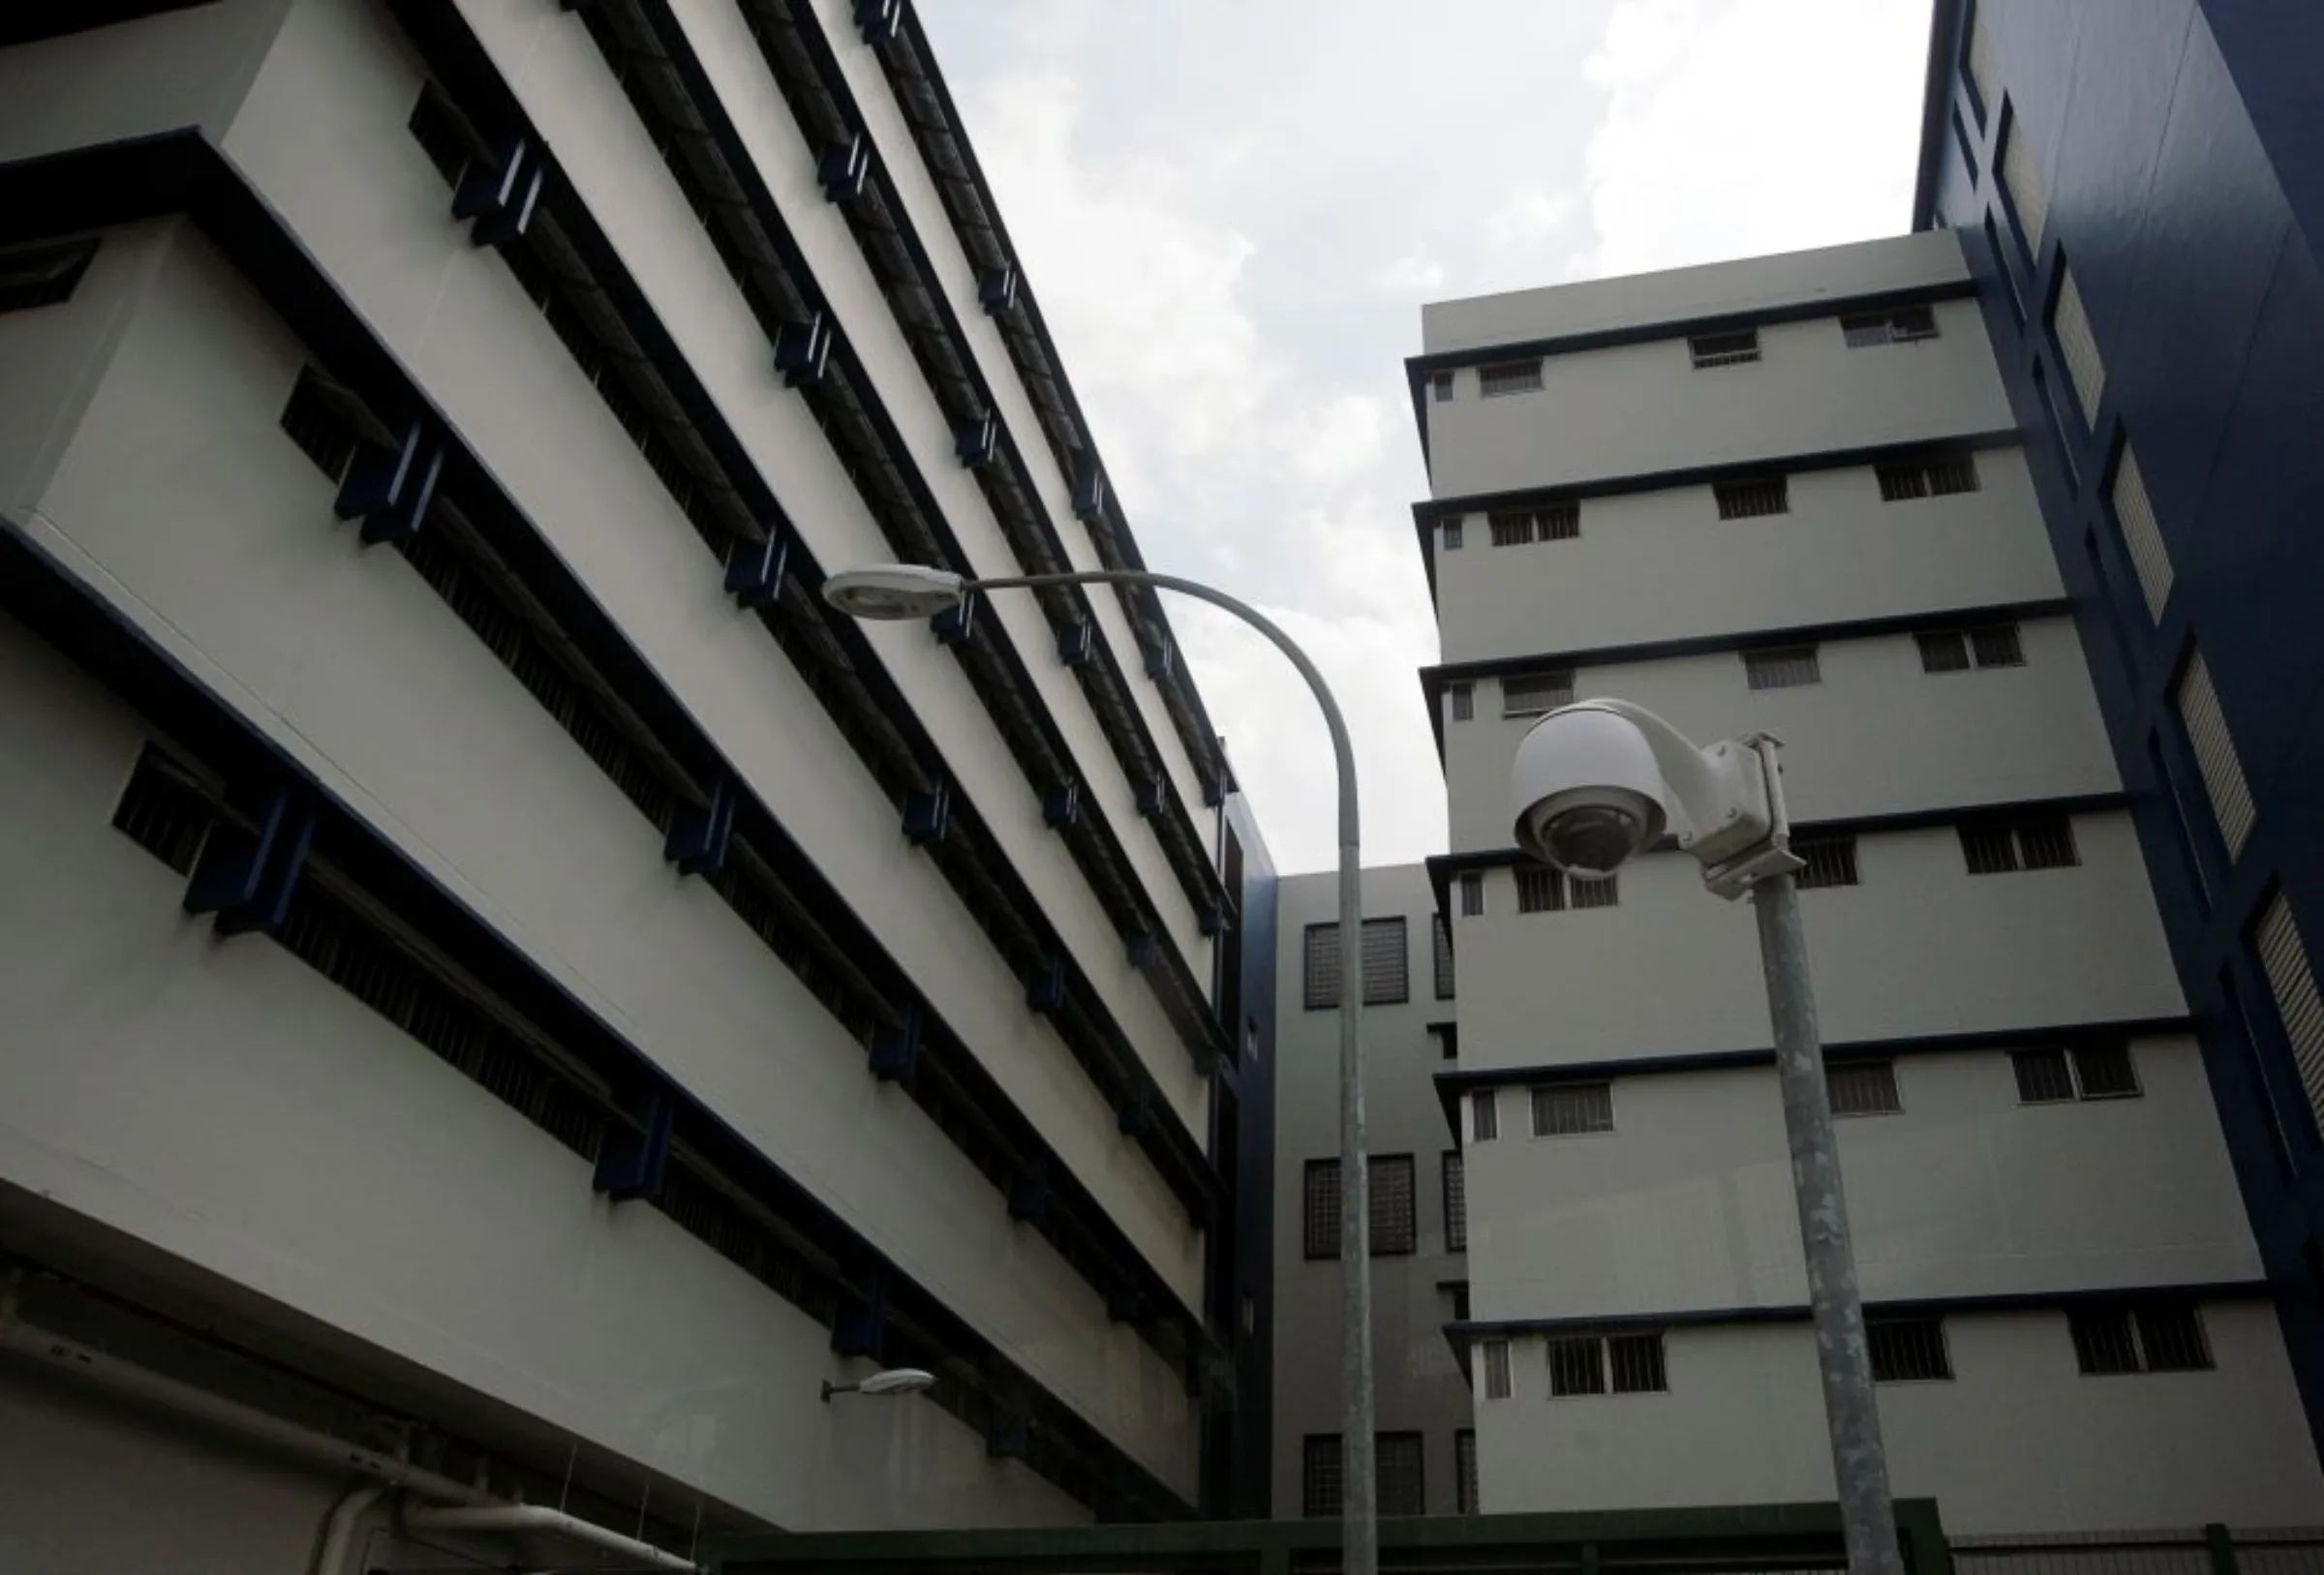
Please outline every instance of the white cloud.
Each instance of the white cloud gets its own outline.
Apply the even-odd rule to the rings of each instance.
[[[1559,229],[1575,211],[1575,197],[1571,191],[1549,191],[1529,184],[1511,193],[1486,220],[1485,234],[1498,246],[1538,245]]]
[[[1441,263],[1404,255],[1393,260],[1373,277],[1375,286],[1382,290],[1398,295],[1423,296],[1443,288],[1447,272]]]

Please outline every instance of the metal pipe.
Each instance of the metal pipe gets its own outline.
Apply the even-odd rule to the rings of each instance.
[[[337,1501],[326,1519],[319,1551],[312,1566],[313,1575],[343,1575],[357,1525],[365,1512],[389,1490],[383,1484],[366,1483],[353,1487]]]
[[[540,1504],[498,1504],[489,1506],[436,1507],[426,1506],[408,1507],[401,1516],[402,1523],[413,1530],[463,1532],[489,1532],[538,1531],[580,1541],[650,1568],[692,1574],[699,1567],[691,1561],[652,1545]]]
[[[1339,944],[1341,956],[1339,1007],[1341,1254],[1343,1283],[1342,1433],[1342,1565],[1345,1575],[1377,1575],[1377,1548],[1368,1220],[1368,1147],[1361,1025],[1362,986],[1361,851],[1358,787],[1352,745],[1341,712],[1321,674],[1302,651],[1274,623],[1246,603],[1205,584],[1148,571],[1090,571],[965,581],[963,591],[1093,584],[1141,584],[1170,590],[1219,607],[1260,632],[1291,661],[1320,705],[1330,739],[1337,776]]]
[[[1904,1575],[1870,1359],[1794,873],[1785,871],[1762,879],[1752,889],[1768,997],[1839,1504],[1850,1569],[1858,1575]],[[1771,792],[1777,782],[1769,761]]]

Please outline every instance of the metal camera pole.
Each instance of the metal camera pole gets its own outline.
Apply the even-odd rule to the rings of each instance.
[[[1788,869],[1759,877],[1751,888],[1767,991],[1836,1483],[1850,1567],[1858,1575],[1904,1575],[1840,1166],[1794,872]],[[1757,740],[1778,839],[1789,837],[1773,740]]]

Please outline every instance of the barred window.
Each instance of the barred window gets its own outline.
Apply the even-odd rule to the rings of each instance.
[[[1400,916],[1364,920],[1362,934],[1363,1000],[1366,1005],[1401,1004],[1409,999],[1409,975],[1405,920]],[[1308,1011],[1337,1008],[1343,974],[1337,924],[1310,924],[1305,930],[1303,1005]]]
[[[1612,1393],[1665,1392],[1667,1388],[1663,1337],[1659,1332],[1609,1336],[1607,1343]]]
[[[1449,685],[1448,690],[1450,719],[1455,722],[1463,722],[1473,719],[1474,712],[1473,683],[1462,681]]]
[[[1452,370],[1432,372],[1427,379],[1431,400],[1435,403],[1449,403],[1455,397],[1455,375]]]
[[[1536,1136],[1564,1136],[1614,1131],[1609,1083],[1600,1082],[1545,1086],[1533,1088],[1531,1100],[1533,1132]]]
[[[1619,878],[1610,874],[1601,878],[1591,879],[1571,875],[1567,877],[1568,903],[1571,908],[1580,910],[1614,907],[1619,904]]]
[[[1459,875],[1459,911],[1461,917],[1479,917],[1485,913],[1484,879],[1481,871],[1466,871]]]
[[[1846,346],[1850,348],[1875,347],[1931,339],[1940,335],[1932,306],[1920,304],[1881,311],[1842,315],[1840,320]]]
[[[1414,1431],[1375,1434],[1375,1472],[1378,1513],[1385,1516],[1418,1516],[1425,1514],[1423,1451],[1422,1435]]]
[[[1511,1398],[1513,1390],[1510,1347],[1507,1339],[1489,1339],[1479,1343],[1478,1349],[1482,1359],[1483,1398],[1487,1400],[1505,1400]]]
[[[1459,1152],[1445,1152],[1442,1157],[1442,1173],[1447,1252],[1465,1252],[1467,1248],[1467,1228],[1465,1199],[1465,1176],[1463,1157]]]
[[[1571,668],[1524,674],[1506,674],[1501,680],[1504,717],[1541,714],[1573,703],[1575,696],[1575,677]]]
[[[1886,1318],[1868,1321],[1867,1330],[1873,1376],[1875,1382],[1943,1380],[1953,1378],[1941,1318]]]
[[[1826,1083],[1831,1112],[1835,1117],[1882,1115],[1902,1112],[1901,1098],[1893,1061],[1844,1063],[1826,1068]]]
[[[2064,815],[2032,815],[2009,820],[1965,824],[1958,829],[1970,874],[1976,875],[2072,866],[2080,863],[2069,818]]]
[[[1459,516],[1452,516],[1442,522],[1441,530],[1442,549],[1447,552],[1463,550],[1465,542],[1464,518]]]
[[[1337,924],[1321,924],[1308,925],[1304,933],[1303,1003],[1306,1009],[1335,1008],[1338,1004],[1342,982],[1342,966]]]
[[[2037,1104],[2136,1097],[2142,1093],[2127,1042],[2115,1041],[2070,1046],[2045,1046],[2012,1052],[2012,1063],[2020,1103]]]
[[[1603,1340],[1594,1336],[1555,1337],[1546,1341],[1550,1395],[1554,1398],[1606,1393],[1606,1385],[1603,1357]]]
[[[1755,691],[1820,683],[1820,676],[1818,647],[1800,646],[1743,652],[1748,687]]]
[[[1578,538],[1578,504],[1572,500],[1530,509],[1488,511],[1487,518],[1490,542],[1495,548]]]
[[[1340,1254],[1342,1212],[1339,1163],[1334,1159],[1307,1161],[1304,1173],[1303,1236],[1304,1257],[1309,1259],[1336,1258]]]
[[[1480,1512],[1479,1502],[1476,1436],[1472,1429],[1455,1430],[1454,1444],[1456,1489],[1456,1512],[1471,1516]]]
[[[1756,362],[1760,359],[1760,350],[1756,328],[1689,336],[1688,345],[1692,364],[1697,370]]]
[[[1797,884],[1803,889],[1859,885],[1855,835],[1843,833],[1821,833],[1794,838],[1789,851],[1806,862],[1805,866],[1797,873]]]
[[[1779,475],[1770,477],[1741,478],[1712,483],[1719,519],[1731,520],[1789,513],[1788,477]]]
[[[1911,460],[1877,463],[1874,468],[1882,500],[1892,502],[1978,492],[1981,484],[1972,454],[1961,453]]]
[[[1340,1435],[1306,1435],[1302,1449],[1302,1514],[1308,1517],[1332,1517],[1342,1513],[1343,1455]]]
[[[1442,915],[1430,915],[1433,947],[1435,998],[1439,1000],[1453,999],[1455,994],[1454,957],[1448,925]]]
[[[2070,1309],[2067,1318],[2080,1372],[2094,1376],[2206,1370],[2214,1365],[2198,1311],[2191,1303],[2159,1300],[2099,1305]]]
[[[1497,1090],[1486,1089],[1478,1091],[1471,1096],[1472,1126],[1471,1136],[1472,1141],[1490,1141],[1498,1138],[1498,1108]]]
[[[1543,386],[1541,359],[1534,359],[1503,363],[1481,367],[1479,373],[1481,397],[1488,398],[1538,390]]]
[[[1659,1331],[1606,1335],[1568,1335],[1552,1337],[1546,1342],[1551,1398],[1596,1395],[1665,1392],[1667,1388],[1663,1335]]]
[[[1915,635],[1923,671],[1932,675],[1994,667],[2022,666],[2025,661],[2019,625],[2012,621],[1966,628],[1921,631]]]
[[[1517,911],[1521,914],[1561,911],[1566,907],[1566,881],[1563,872],[1551,867],[1521,864],[1514,872],[1517,899]]]
[[[1371,1255],[1376,1257],[1413,1255],[1417,1250],[1417,1193],[1414,1155],[1372,1156],[1367,1165]]]

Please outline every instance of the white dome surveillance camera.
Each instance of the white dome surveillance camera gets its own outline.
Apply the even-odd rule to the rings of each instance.
[[[1523,850],[1578,879],[1604,879],[1664,833],[1668,818],[1663,798],[1663,776],[1648,740],[1635,723],[1615,712],[1586,703],[1553,712],[1534,724],[1520,743],[1513,771],[1516,813],[1515,839]]]

